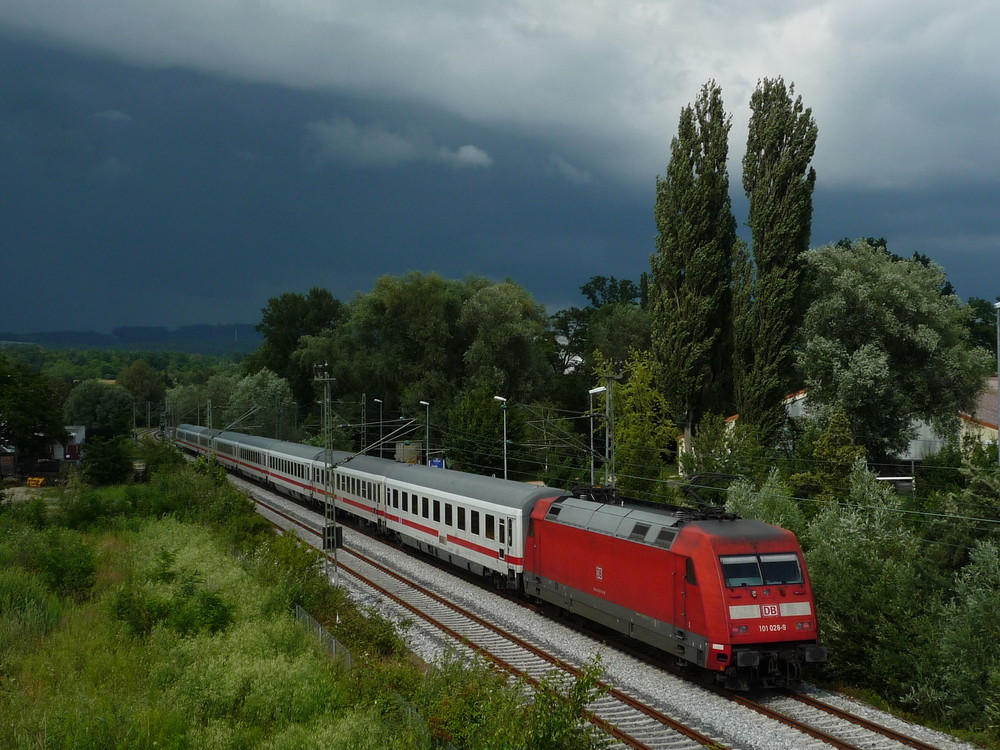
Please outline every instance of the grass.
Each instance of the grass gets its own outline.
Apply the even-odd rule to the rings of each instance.
[[[397,629],[384,618],[358,610],[342,591],[327,587],[317,554],[288,537],[275,536],[255,519],[251,505],[213,475],[184,468],[142,485],[101,490],[74,487],[46,503],[0,504],[0,747],[22,750],[57,748],[351,748],[437,748],[447,739],[460,748],[598,748],[601,742],[578,728],[578,707],[588,696],[576,686],[550,690],[535,703],[485,666],[451,659],[434,668],[414,664]],[[301,602],[332,625],[331,630],[355,654],[355,669],[346,674],[294,620],[290,612],[292,602]]]

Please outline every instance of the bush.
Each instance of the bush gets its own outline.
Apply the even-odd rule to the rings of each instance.
[[[84,481],[93,486],[103,487],[127,482],[133,474],[133,448],[130,439],[126,437],[116,437],[108,439],[93,438],[87,442],[86,454],[82,466],[82,474]]]
[[[96,559],[92,544],[80,533],[68,529],[53,527],[40,530],[24,527],[9,530],[0,544],[0,564],[12,565],[36,574],[51,592],[79,599],[84,598],[91,590],[96,579]]]
[[[133,636],[148,636],[156,626],[161,625],[185,637],[204,632],[214,634],[226,629],[233,622],[233,607],[225,601],[221,595],[208,589],[200,575],[191,571],[176,571],[173,566],[176,556],[165,549],[158,554],[148,582],[126,585],[113,596],[111,606],[115,616],[124,623]]]

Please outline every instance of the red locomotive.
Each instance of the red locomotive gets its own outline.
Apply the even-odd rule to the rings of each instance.
[[[826,661],[826,649],[818,644],[818,630],[811,589],[799,546],[792,532],[758,521],[676,507],[599,502],[578,497],[563,497],[538,501],[532,512],[525,549],[524,587],[527,594],[654,646],[684,662],[714,672],[728,688],[745,690],[754,687],[795,687],[805,664]]]

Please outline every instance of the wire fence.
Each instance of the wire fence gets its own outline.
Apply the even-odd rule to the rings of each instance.
[[[342,663],[345,669],[350,670],[353,666],[353,657],[346,647],[338,641],[316,620],[304,609],[296,603],[295,608],[295,617],[298,622],[316,637],[329,655]]]
[[[333,658],[340,661],[346,670],[350,670],[353,665],[353,657],[346,647],[338,641],[314,618],[303,608],[299,605],[295,604],[294,612],[296,620],[319,640],[326,652]],[[411,726],[418,727],[421,732],[434,742],[435,746],[444,750],[458,750],[453,744],[444,740],[430,737],[430,731],[424,718],[414,706],[403,698],[399,693],[393,691],[393,697],[397,703],[399,708]]]

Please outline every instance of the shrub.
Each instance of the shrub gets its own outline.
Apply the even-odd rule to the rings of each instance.
[[[233,622],[233,606],[225,601],[219,593],[209,590],[199,574],[189,571],[177,571],[172,568],[177,555],[166,550],[159,550],[148,583],[124,585],[111,599],[111,608],[116,618],[124,622],[132,636],[148,636],[156,626],[161,625],[185,637],[204,632],[214,634],[226,629]]]
[[[82,474],[84,481],[93,486],[106,486],[124,483],[131,478],[133,470],[133,457],[131,440],[126,437],[116,437],[108,439],[94,438],[88,441],[86,454],[82,468]]]

